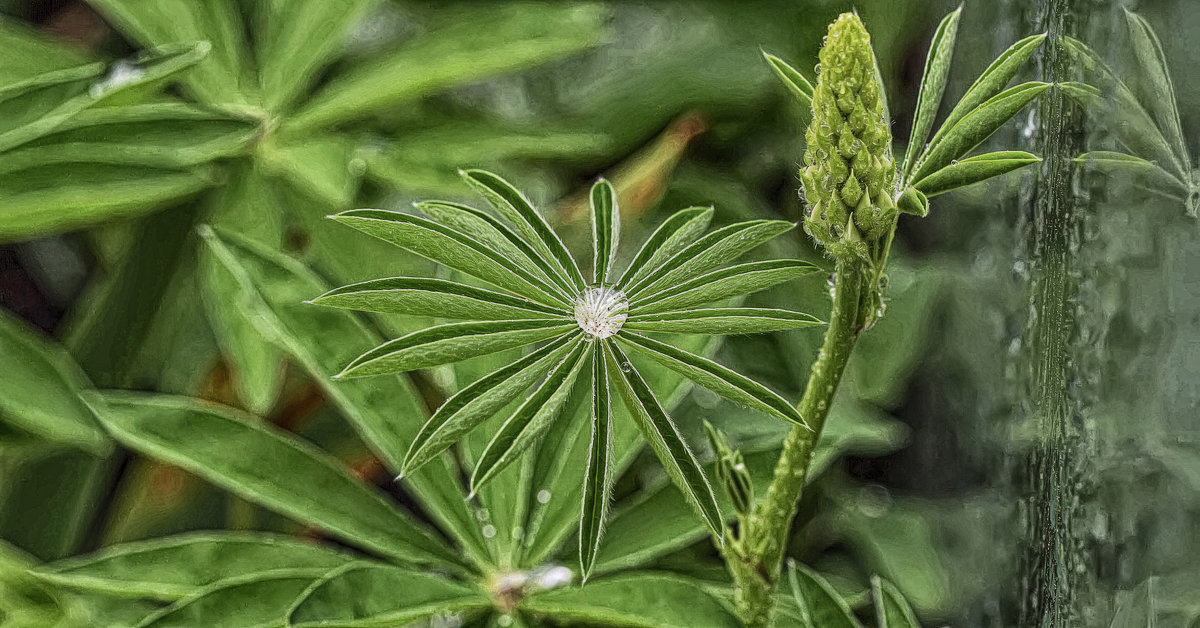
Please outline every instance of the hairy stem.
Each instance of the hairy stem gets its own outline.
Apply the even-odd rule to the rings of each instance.
[[[812,369],[799,409],[811,429],[795,426],[787,436],[766,497],[743,523],[744,528],[738,546],[728,553],[727,562],[736,586],[738,613],[748,628],[763,628],[773,625],[774,594],[791,525],[806,482],[814,448],[820,436],[847,362],[862,326],[860,301],[869,294],[867,274],[858,262],[840,262],[837,267],[830,320],[818,358]]]

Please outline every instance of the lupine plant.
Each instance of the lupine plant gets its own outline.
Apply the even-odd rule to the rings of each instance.
[[[37,385],[0,400],[0,413],[54,437],[107,453],[113,443],[192,472],[243,499],[303,524],[312,541],[254,532],[207,532],[114,546],[91,555],[36,566],[24,556],[0,554],[0,601],[17,600],[24,620],[46,624],[99,613],[114,625],[379,626],[423,622],[434,625],[770,626],[859,626],[844,596],[811,568],[784,564],[786,540],[847,361],[858,339],[885,313],[886,271],[899,213],[926,215],[930,197],[1038,162],[1024,151],[969,154],[1045,89],[1041,82],[1008,86],[1043,38],[1020,40],[985,71],[933,132],[947,78],[960,12],[942,20],[929,53],[910,137],[903,156],[894,151],[890,115],[868,33],[856,14],[843,14],[829,28],[815,82],[774,55],[766,60],[812,114],[800,182],[807,207],[802,227],[834,265],[829,321],[790,309],[741,307],[743,296],[811,274],[818,267],[796,259],[733,262],[795,226],[783,220],[753,220],[708,230],[713,208],[687,208],[667,218],[622,268],[617,259],[621,217],[613,186],[601,179],[591,189],[591,274],[527,197],[496,174],[468,169],[461,178],[490,204],[490,212],[450,201],[421,201],[413,211],[344,210],[316,232],[361,247],[373,236],[437,263],[436,276],[384,277],[334,288],[272,237],[240,232],[238,219],[218,210],[198,229],[211,289],[229,308],[213,317],[249,410],[266,406],[279,392],[274,370],[282,355],[310,376],[391,476],[394,500],[350,474],[334,455],[243,410],[190,397],[95,389],[69,355],[7,318],[0,318],[0,341]],[[251,28],[229,28],[228,15],[191,5],[181,11],[221,33],[261,32],[261,68],[241,64],[226,46],[185,48],[185,61],[203,70],[186,76],[188,94],[253,132],[230,148],[239,207],[254,207],[260,167],[275,172],[295,185],[330,183],[318,175],[332,162],[347,203],[346,151],[326,151],[365,102],[381,105],[399,96],[374,94],[353,77],[331,81],[324,96],[301,105],[284,61],[294,59],[302,83],[330,56],[303,45],[331,25],[325,3],[313,3],[295,29],[282,28],[269,8]],[[728,566],[729,581],[702,583],[653,569],[656,555],[605,543],[615,479],[632,465],[644,442]],[[790,426],[770,484],[756,486],[743,455],[720,430],[706,425],[713,461],[682,433],[691,417],[668,413],[684,379]],[[825,327],[823,344],[799,404],[706,357],[713,336]],[[105,0],[101,9],[148,44],[178,35],[166,9]],[[897,588],[874,577],[870,592],[878,626],[908,628],[917,622]],[[349,309],[416,319],[416,329],[389,341]],[[519,64],[587,45],[585,37],[537,46]],[[241,340],[270,347],[266,365],[237,357]],[[142,63],[138,81],[111,68],[121,90],[159,76]],[[333,247],[316,256],[316,265],[343,269],[362,254],[340,263]],[[49,604],[46,585],[53,585],[61,603]],[[414,90],[445,84],[427,77]],[[54,149],[28,155],[53,161]],[[202,115],[173,104],[175,115]],[[33,234],[55,229],[42,219]],[[40,398],[62,401],[47,410]]]

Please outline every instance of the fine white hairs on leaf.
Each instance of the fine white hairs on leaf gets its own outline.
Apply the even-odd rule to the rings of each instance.
[[[595,338],[603,339],[615,335],[622,327],[628,316],[628,301],[624,292],[606,287],[596,287],[588,290],[576,299],[574,306],[574,314],[579,327]]]

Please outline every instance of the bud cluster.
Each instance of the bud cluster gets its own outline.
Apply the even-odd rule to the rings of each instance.
[[[871,245],[889,234],[895,223],[897,211],[891,197],[896,174],[890,151],[891,137],[869,35],[857,15],[845,12],[832,24],[819,55],[818,78],[812,98],[813,118],[807,130],[807,147],[800,175],[808,207],[805,230],[835,258],[857,257],[870,260]]]

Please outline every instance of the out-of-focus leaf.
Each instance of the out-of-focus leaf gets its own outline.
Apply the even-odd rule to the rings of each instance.
[[[398,559],[422,562],[457,560],[452,551],[380,495],[357,481],[332,457],[313,446],[255,422],[253,418],[223,407],[184,398],[112,392],[92,397],[92,407],[109,431],[125,445],[186,469],[252,501],[327,530],[345,540]]]
[[[246,303],[247,296],[234,275],[209,248],[201,252],[200,278],[205,309],[218,345],[229,364],[238,396],[252,413],[263,414],[270,410],[282,388],[284,376],[283,352],[259,331],[252,317],[256,316],[253,303]],[[239,164],[231,175],[232,180],[220,189],[210,210],[209,220],[266,246],[278,249],[282,245],[284,228],[281,201],[272,184],[250,160]]]
[[[193,533],[173,537],[110,547],[91,555],[64,560],[41,567],[35,573],[42,579],[68,587],[109,593],[122,596],[174,600],[193,595],[203,588],[218,581],[276,570],[306,568],[330,569],[351,561],[351,557],[314,544],[287,537],[253,533]]]
[[[952,162],[947,166],[928,175],[913,184],[915,188],[930,197],[958,188],[971,185],[1041,161],[1039,157],[1023,151],[1002,151],[978,155]]]
[[[425,419],[426,412],[412,384],[404,377],[384,376],[370,380],[332,380],[332,376],[363,349],[379,342],[379,337],[349,312],[307,304],[303,301],[326,290],[325,284],[306,268],[294,260],[227,233],[219,237],[208,228],[202,232],[207,242],[236,276],[244,292],[255,297],[255,318],[263,335],[274,340],[308,372],[390,470],[401,470],[403,455]],[[465,494],[455,472],[445,462],[428,465],[405,479],[433,516],[460,542],[467,557],[477,559],[485,552],[476,519],[466,506]]]
[[[559,415],[576,379],[586,363],[585,352],[587,343],[581,338],[575,339],[569,353],[555,368],[548,373],[545,380],[502,425],[480,455],[471,478],[471,489],[473,493],[506,467],[535,442]]]
[[[676,333],[735,334],[760,333],[822,325],[823,322],[809,314],[768,308],[714,308],[688,310],[629,316],[624,325],[624,329],[651,332]]]
[[[347,137],[328,135],[299,137],[284,137],[279,140],[265,144],[256,154],[265,173],[284,178],[299,189],[324,201],[331,206],[339,208],[348,206],[357,189],[366,164],[356,157],[357,146]]]
[[[797,99],[806,110],[811,109],[814,88],[810,81],[800,72],[779,58],[774,55],[764,52],[763,55],[773,71],[786,87]]]
[[[559,289],[518,267],[514,267],[503,255],[486,247],[465,235],[428,220],[396,212],[363,209],[343,212],[333,217],[337,221],[449,267],[520,295],[543,305],[560,308],[567,305],[567,299]]]
[[[142,166],[153,168],[185,168],[242,153],[257,132],[253,125],[221,114],[175,103],[152,103],[154,104],[94,108],[82,111],[61,124],[52,132],[6,153],[0,163],[0,173],[8,173],[38,166],[78,163]]]
[[[409,101],[451,86],[541,63],[594,45],[599,42],[605,12],[601,6],[585,4],[558,5],[554,4],[533,5],[519,4],[491,4],[458,16],[448,23],[402,44],[393,52],[360,64],[332,80],[298,112],[291,124],[299,128],[327,127]]]
[[[803,426],[804,420],[791,403],[754,381],[746,377],[705,358],[638,334],[624,334],[617,337],[640,353],[667,367],[680,373],[700,385],[722,396],[775,417]]]
[[[344,43],[349,32],[379,0],[283,0],[264,3],[256,34],[256,48],[264,105],[269,111],[280,112],[285,109],[308,88],[316,72],[333,57]]]
[[[64,349],[40,337],[15,318],[0,309],[0,372],[5,373],[0,379],[0,420],[27,432],[49,440],[83,448],[94,453],[104,453],[110,446],[108,439],[96,422],[91,412],[79,397],[80,392],[91,387],[86,377]]]
[[[144,214],[195,194],[214,183],[213,171],[202,169],[185,171],[91,164],[64,164],[33,168],[7,174],[0,179],[0,241],[26,239],[42,235],[81,228],[102,222]]]
[[[966,114],[947,132],[933,141],[927,154],[916,166],[911,180],[919,183],[925,178],[953,164],[981,143],[1012,118],[1030,102],[1048,89],[1052,84],[1034,81],[1021,84],[1008,89],[991,98]]]
[[[1135,54],[1142,71],[1142,76],[1149,91],[1147,99],[1159,128],[1163,130],[1172,144],[1181,162],[1190,165],[1190,156],[1182,130],[1175,92],[1161,44],[1157,36],[1146,20],[1125,8],[1125,14]]]
[[[638,371],[633,368],[625,354],[613,343],[605,343],[605,357],[610,381],[614,381],[627,407],[647,442],[681,492],[685,495],[690,504],[716,537],[722,538],[724,533],[723,518],[714,492],[694,455],[683,440],[678,430]]]
[[[434,575],[392,566],[365,564],[350,564],[325,576],[297,601],[288,618],[288,625],[298,628],[307,627],[341,626],[345,628],[406,625],[442,613],[460,613],[484,610],[492,606],[492,601],[481,591]]]
[[[244,105],[255,101],[253,81],[246,74],[248,54],[236,0],[207,0],[200,2],[185,0],[157,0],[150,2],[135,0],[89,0],[90,5],[143,45],[152,47],[181,42],[209,42],[211,52],[206,59],[184,78],[184,83],[200,101],[221,105]]]
[[[68,46],[47,36],[28,25],[6,17],[0,17],[0,85],[5,85],[45,73],[86,64],[89,60]]]
[[[1173,174],[1164,169],[1156,163],[1136,156],[1118,152],[1108,151],[1092,151],[1078,156],[1073,160],[1084,166],[1108,173],[1122,172],[1136,178],[1144,180],[1152,189],[1169,190],[1186,194],[1188,186]]]
[[[799,605],[807,628],[862,628],[862,624],[855,618],[847,603],[822,576],[802,565],[789,563],[787,570],[789,583]]]
[[[54,560],[76,553],[89,532],[88,525],[96,513],[98,497],[108,482],[112,470],[108,460],[83,450],[39,441],[31,436],[24,444],[14,443],[19,437],[5,430],[6,426],[0,423],[0,537],[42,560]]]
[[[521,610],[537,615],[555,619],[593,624],[634,628],[734,628],[741,625],[725,606],[711,595],[697,582],[683,577],[651,572],[634,572],[590,582],[583,588],[569,588],[536,593],[521,602]]]
[[[1156,617],[1155,578],[1149,578],[1130,590],[1119,591],[1116,596],[1116,610],[1108,628],[1156,628],[1157,624]]]
[[[0,539],[0,617],[6,626],[18,627],[71,626],[83,625],[86,617],[73,600],[34,578],[27,572],[33,563],[29,556]]]
[[[930,142],[926,153],[932,152],[948,132],[953,131],[958,122],[983,104],[999,94],[1013,78],[1037,48],[1046,39],[1046,33],[1027,37],[1015,43],[1003,52],[975,81],[951,111]]]
[[[962,10],[961,6],[945,17],[940,23],[931,42],[923,72],[911,131],[902,166],[905,180],[911,172],[919,155],[922,153],[941,103],[952,59],[958,25]]]
[[[328,570],[324,568],[291,569],[241,576],[217,582],[198,591],[194,594],[146,617],[134,628],[157,628],[229,625],[247,628],[275,628],[281,625],[294,601]]]
[[[871,588],[873,604],[875,609],[877,628],[921,628],[910,606],[896,587],[889,582],[873,575],[871,581]]]

